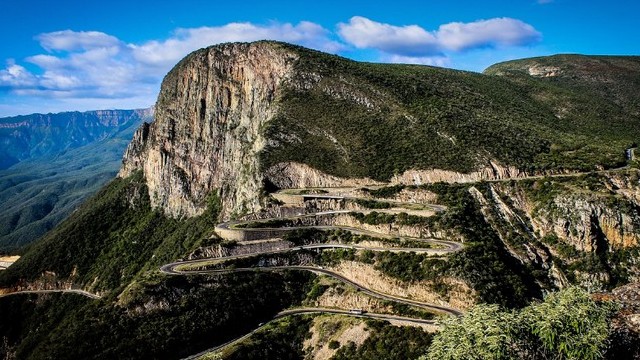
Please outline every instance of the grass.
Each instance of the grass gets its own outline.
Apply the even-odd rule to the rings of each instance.
[[[208,210],[203,215],[182,221],[165,217],[161,212],[151,209],[146,186],[140,172],[126,179],[115,179],[59,226],[30,247],[29,251],[7,270],[0,273],[0,284],[10,285],[20,280],[35,281],[44,271],[54,271],[59,278],[70,278],[80,285],[91,286],[92,291],[105,291],[114,290],[127,284],[140,272],[155,269],[162,264],[173,261],[202,244],[209,239],[218,218],[219,202],[215,195],[211,196]]]
[[[587,171],[601,167],[612,168],[625,163],[624,150],[640,138],[640,124],[637,113],[633,108],[616,106],[617,97],[613,99],[600,93],[598,84],[571,87],[530,77],[493,76],[424,66],[359,63],[338,57],[296,47],[281,45],[299,54],[300,58],[295,65],[296,73],[279,100],[279,114],[265,126],[264,135],[273,140],[260,157],[265,167],[284,161],[297,161],[334,175],[346,177],[368,177],[378,180],[387,180],[392,176],[412,168],[425,169],[435,168],[464,172],[469,172],[486,165],[489,158],[528,171],[572,170]],[[319,74],[321,79],[315,86],[299,88],[296,84],[305,82],[303,75],[309,73]],[[557,115],[560,106],[567,109],[560,119]],[[611,58],[611,67],[625,59]],[[543,101],[542,97],[559,100],[555,102]],[[636,63],[634,70],[638,72],[640,68]]]

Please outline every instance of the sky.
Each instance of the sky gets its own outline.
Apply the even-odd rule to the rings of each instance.
[[[0,0],[0,117],[49,112],[145,108],[154,104],[164,75],[183,57],[192,51],[218,43],[235,41],[280,40],[336,54],[359,61],[424,64],[480,72],[491,64],[512,59],[566,53],[623,55],[640,55],[640,28],[637,24],[640,2],[633,0],[463,0],[415,1],[399,0],[233,1],[195,0],[168,1],[158,0]]]

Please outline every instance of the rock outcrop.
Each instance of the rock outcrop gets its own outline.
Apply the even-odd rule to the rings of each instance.
[[[217,192],[223,200],[223,215],[228,216],[233,212],[240,213],[256,211],[260,207],[259,196],[263,182],[257,156],[265,141],[259,130],[276,112],[275,100],[282,81],[289,74],[296,55],[271,43],[260,42],[250,44],[226,44],[194,52],[177,65],[164,79],[156,107],[155,123],[139,129],[124,158],[120,176],[125,177],[138,169],[143,169],[153,206],[161,208],[168,214],[175,217],[192,216],[202,213],[206,207],[206,198],[212,192]]]
[[[360,178],[352,179],[342,178],[326,174],[307,165],[293,162],[283,162],[275,165],[266,170],[265,176],[271,183],[280,188],[298,188],[321,187],[354,187],[372,185],[378,185],[382,183],[366,178]]]
[[[394,177],[391,182],[394,184],[415,185],[419,185],[439,182],[458,183],[463,183],[476,182],[486,180],[496,180],[514,178],[519,178],[529,176],[529,174],[514,167],[504,166],[495,162],[489,162],[489,165],[479,170],[467,174],[446,170],[437,169],[421,170],[408,170],[401,174]]]

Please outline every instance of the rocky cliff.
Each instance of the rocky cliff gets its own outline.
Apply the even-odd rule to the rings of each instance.
[[[637,265],[640,236],[640,204],[637,199],[640,192],[637,169],[625,171],[567,177],[545,178],[534,180],[488,184],[478,188],[471,187],[472,195],[481,206],[483,215],[494,229],[511,254],[521,262],[535,268],[546,271],[558,287],[567,284],[567,278],[584,286],[597,289],[640,279],[640,270]]]
[[[223,200],[224,214],[252,212],[259,208],[259,194],[263,185],[257,154],[263,148],[265,141],[259,130],[276,114],[275,100],[282,81],[289,74],[296,55],[267,43],[231,44],[214,47],[191,54],[173,69],[164,80],[158,100],[155,122],[138,130],[126,153],[120,176],[127,176],[137,169],[143,169],[153,205],[176,217],[197,215],[205,209],[207,195],[213,191],[218,192]]]
[[[389,100],[389,95],[381,94],[376,102],[357,90],[343,84],[330,86],[323,83],[320,72],[301,72],[293,67],[300,54],[289,48],[268,41],[250,44],[225,44],[196,52],[187,57],[168,74],[163,83],[156,107],[155,123],[146,124],[137,131],[125,155],[119,176],[126,177],[139,168],[144,171],[153,205],[173,217],[194,216],[205,210],[208,193],[217,192],[223,200],[223,217],[254,212],[261,208],[260,199],[265,183],[281,188],[333,186],[361,186],[381,183],[368,177],[341,177],[325,173],[306,164],[293,161],[277,162],[264,168],[260,161],[261,152],[267,147],[280,147],[287,142],[285,134],[267,137],[264,128],[269,121],[281,114],[279,98],[283,96],[282,88],[310,91],[317,88],[331,97],[350,102],[367,109],[382,107],[382,100]],[[468,174],[445,170],[409,170],[393,179],[394,182],[409,184],[442,181],[473,181],[526,175],[513,167],[504,167],[491,163],[484,169]],[[309,132],[320,132],[317,128]]]

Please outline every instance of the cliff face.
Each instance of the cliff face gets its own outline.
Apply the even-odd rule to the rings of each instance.
[[[333,137],[337,130],[324,128],[321,121],[303,126],[279,126],[275,134],[264,128],[276,118],[291,116],[292,98],[311,99],[318,94],[376,115],[385,104],[397,102],[387,89],[372,90],[366,83],[356,86],[356,79],[346,79],[326,69],[328,65],[295,66],[301,55],[309,62],[317,54],[269,42],[247,44],[225,44],[194,52],[177,65],[164,79],[156,107],[155,123],[146,124],[137,131],[125,154],[119,176],[126,177],[139,168],[144,171],[152,204],[172,217],[189,217],[202,213],[206,207],[206,197],[215,191],[223,200],[223,216],[227,218],[235,214],[251,213],[261,208],[260,199],[264,181],[281,188],[372,185],[382,183],[366,176],[339,176],[328,174],[302,162],[318,154],[332,161],[338,158],[348,162],[350,156],[347,149],[351,144]],[[444,170],[408,170],[390,181],[404,184],[419,184],[439,181],[462,182],[527,175],[517,169],[489,162],[486,168],[467,174]],[[293,155],[274,162],[261,163],[261,154],[289,148]],[[305,136],[328,138],[330,150]],[[311,105],[303,109],[308,115],[321,111]],[[343,123],[348,124],[352,119],[335,114]],[[295,146],[308,143],[304,151],[297,151]],[[348,154],[332,156],[334,148]],[[376,159],[388,153],[371,154],[370,159]],[[377,118],[370,126],[377,126]],[[355,143],[369,140],[360,138]],[[280,101],[284,95],[289,101]],[[341,173],[339,165],[335,173]]]
[[[259,208],[259,194],[263,184],[257,154],[264,146],[265,140],[260,134],[261,127],[276,114],[275,102],[281,82],[290,73],[295,54],[268,43],[228,44],[193,53],[172,70],[164,80],[157,104],[155,122],[138,130],[124,157],[120,176],[125,177],[137,169],[143,169],[153,205],[176,217],[197,215],[206,209],[206,197],[212,191],[217,191],[223,200],[223,214],[227,216],[234,212],[253,212]]]
[[[563,286],[567,283],[566,277],[587,287],[596,289],[639,279],[640,271],[637,265],[640,240],[640,204],[638,200],[640,189],[637,170],[630,170],[625,172],[589,175],[575,177],[538,179],[534,181],[508,182],[488,184],[481,191],[472,187],[472,194],[481,207],[483,215],[496,232],[511,254],[521,262],[549,273],[556,285]]]

